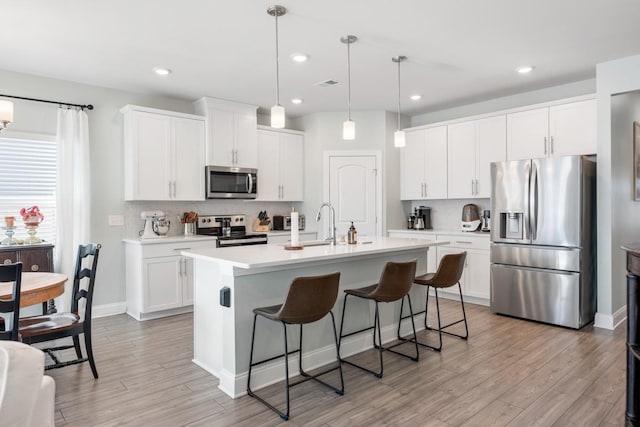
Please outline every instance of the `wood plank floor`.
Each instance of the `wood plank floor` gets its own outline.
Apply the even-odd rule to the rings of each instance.
[[[420,426],[623,426],[625,406],[625,327],[619,328],[615,333],[589,327],[576,331],[494,315],[486,307],[466,304],[471,333],[468,341],[446,336],[442,354],[421,348],[421,360],[417,363],[386,352],[384,378],[378,379],[348,365],[344,366],[346,392],[342,397],[310,381],[291,389],[291,419],[287,424],[255,400],[247,396],[232,400],[218,389],[216,379],[192,363],[192,316],[188,314],[139,323],[125,315],[97,319],[94,324],[94,347],[100,379],[94,381],[88,363],[49,371],[56,381],[56,426],[270,426],[284,424],[292,426],[361,426],[384,425]],[[280,384],[263,389],[263,393],[278,404],[284,403],[284,393]],[[445,320],[454,318],[460,305],[452,301],[443,301],[442,308]],[[352,358],[363,363],[376,364],[377,353],[370,351]],[[436,338],[432,332],[422,332],[421,338]],[[335,372],[324,377],[329,381],[338,380]],[[413,350],[403,345],[395,349]]]

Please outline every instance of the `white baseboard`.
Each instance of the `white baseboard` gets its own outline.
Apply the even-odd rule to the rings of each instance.
[[[92,311],[92,318],[96,318],[109,316],[113,315],[122,314],[126,312],[126,306],[127,308],[126,302],[121,302],[119,303],[105,304],[101,305],[97,305],[93,306]]]
[[[594,323],[594,327],[610,330],[614,330],[622,324],[626,320],[627,316],[627,311],[626,306],[623,306],[614,313],[612,315],[608,314],[596,313]]]

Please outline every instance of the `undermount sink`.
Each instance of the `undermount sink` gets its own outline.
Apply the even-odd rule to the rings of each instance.
[[[300,242],[302,246],[308,247],[311,246],[316,246],[329,245],[333,242],[325,240],[311,240],[309,241],[304,241]]]

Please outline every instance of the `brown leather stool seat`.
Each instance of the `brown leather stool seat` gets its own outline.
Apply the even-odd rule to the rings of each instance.
[[[339,284],[340,272],[325,275],[295,278],[291,284],[284,304],[258,308],[253,309],[254,316],[247,389],[248,394],[257,399],[275,412],[284,420],[289,420],[290,409],[289,388],[312,379],[333,390],[341,396],[344,392],[344,385],[341,361],[339,356],[337,335],[334,316],[331,310],[337,298]],[[334,339],[336,346],[336,354],[338,366],[324,371],[314,375],[310,375],[303,370],[302,365],[303,325],[323,319],[327,314],[331,315]],[[285,377],[286,411],[281,411],[256,394],[250,387],[252,367],[277,359],[284,356],[285,364]],[[284,353],[258,362],[253,362],[256,322],[258,316],[282,323],[284,332]],[[289,381],[288,354],[299,353],[299,373],[305,378],[291,385]],[[300,324],[299,350],[289,351],[287,343],[287,324]],[[336,369],[339,370],[340,380],[340,388],[335,387],[317,378]]]
[[[343,338],[373,329],[373,342],[379,353],[379,371],[375,371],[347,360],[342,360],[343,362],[372,374],[379,378],[383,377],[383,351],[387,351],[418,361],[419,357],[419,346],[415,343],[415,356],[408,355],[391,349],[405,342],[401,342],[387,347],[382,346],[379,310],[379,302],[387,303],[402,300],[406,297],[411,311],[411,301],[409,293],[414,279],[416,267],[416,259],[408,262],[388,262],[385,267],[377,284],[355,289],[348,289],[344,291],[346,295],[344,299],[340,332],[339,347]],[[375,301],[375,312],[374,325],[347,334],[343,334],[347,297],[352,296]],[[413,329],[414,339],[417,343],[414,325]]]
[[[461,290],[460,281],[465,264],[466,258],[466,252],[455,254],[448,254],[443,256],[435,273],[429,273],[419,276],[414,279],[415,284],[421,285],[433,288],[435,293],[438,325],[437,329],[429,327],[427,323],[429,292],[427,288],[426,297],[425,310],[420,312],[414,313],[409,316],[402,316],[402,307],[400,322],[404,319],[419,314],[425,313],[424,324],[426,329],[438,331],[439,337],[439,346],[434,346],[415,340],[417,344],[439,352],[442,348],[442,333],[453,336],[466,340],[468,337],[468,328],[465,309]],[[450,287],[458,284],[463,318],[443,326],[442,327],[439,307],[438,289]],[[446,331],[444,329],[464,321],[465,331],[465,335],[460,335]],[[414,342],[414,340],[400,337],[400,324],[398,330],[398,338],[402,340]]]

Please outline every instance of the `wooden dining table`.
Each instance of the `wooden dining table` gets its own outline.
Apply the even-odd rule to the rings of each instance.
[[[68,279],[66,275],[58,273],[44,272],[23,272],[21,278],[21,288],[20,307],[27,307],[33,305],[42,303],[46,313],[56,313],[54,298],[63,294],[65,289],[65,283]],[[11,297],[13,290],[13,282],[0,282],[0,299],[6,299]]]

